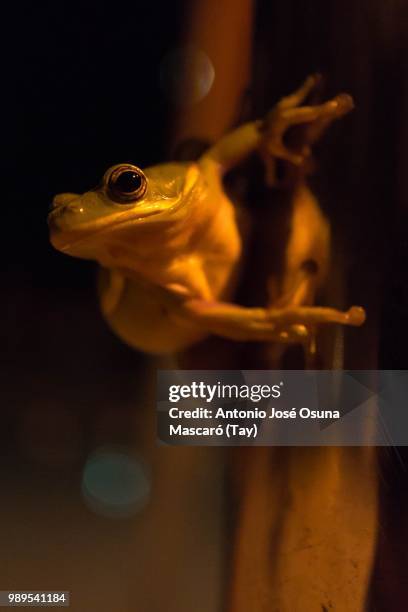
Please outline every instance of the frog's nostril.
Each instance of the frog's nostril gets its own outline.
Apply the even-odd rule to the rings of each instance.
[[[65,206],[79,197],[78,194],[72,193],[62,193],[55,196],[52,202],[52,208],[56,208],[60,206]]]

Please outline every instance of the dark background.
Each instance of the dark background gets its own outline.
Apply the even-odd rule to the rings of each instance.
[[[24,1],[8,7],[2,23],[3,52],[1,73],[3,110],[2,135],[3,162],[1,335],[3,342],[1,377],[0,468],[2,491],[0,531],[2,575],[0,588],[75,588],[82,603],[76,610],[133,610],[132,577],[127,555],[133,555],[132,521],[112,521],[90,513],[81,500],[80,479],[86,457],[98,445],[126,444],[137,448],[144,417],[139,391],[146,367],[144,357],[122,345],[103,324],[96,302],[94,265],[58,254],[49,244],[46,217],[53,195],[62,191],[81,192],[96,184],[109,165],[128,160],[142,167],[162,161],[168,155],[167,135],[173,110],[159,87],[160,61],[178,42],[187,6],[181,2],[135,2],[131,5],[102,2],[55,2],[33,3]],[[356,111],[329,134],[322,148],[319,188],[324,206],[336,227],[342,269],[346,279],[346,302],[365,305],[370,317],[360,336],[347,344],[346,367],[407,369],[408,315],[407,169],[408,157],[407,39],[408,9],[401,0],[329,0],[298,1],[258,2],[250,106],[252,116],[261,116],[279,96],[293,89],[306,75],[317,70],[326,74],[328,96],[344,89],[356,98]],[[376,610],[405,610],[406,551],[407,475],[405,450],[382,452],[380,467],[383,505],[377,572]],[[102,588],[98,602],[91,597],[95,586],[105,581],[111,586]],[[110,598],[117,588],[125,593],[116,608]],[[79,577],[89,575],[88,587]]]
[[[95,290],[95,264],[64,257],[49,245],[46,217],[54,194],[64,191],[81,192],[98,183],[106,168],[121,161],[132,161],[143,167],[164,159],[169,106],[159,87],[160,59],[177,43],[181,12],[177,2],[136,2],[132,4],[70,1],[10,4],[2,20],[2,97],[5,104],[2,123],[4,204],[3,209],[1,330],[2,344],[0,442],[1,519],[0,524],[0,589],[71,589],[73,610],[124,611],[133,609],[136,603],[154,611],[156,603],[146,601],[139,575],[146,545],[136,519],[112,520],[87,509],[81,491],[82,470],[90,453],[99,447],[138,449],[145,421],[142,382],[145,373],[143,357],[120,343],[101,320]]]

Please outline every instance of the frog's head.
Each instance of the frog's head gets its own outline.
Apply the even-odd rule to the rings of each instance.
[[[98,259],[96,251],[109,240],[125,241],[142,227],[158,227],[157,223],[168,223],[178,219],[184,215],[183,211],[191,200],[189,196],[199,177],[198,166],[182,164],[170,163],[152,167],[143,171],[131,164],[120,164],[112,167],[105,173],[100,186],[81,195],[69,193],[63,193],[56,196],[48,219],[51,243],[59,250],[74,256],[94,259]]]

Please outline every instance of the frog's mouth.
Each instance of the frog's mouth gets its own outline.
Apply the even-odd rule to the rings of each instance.
[[[74,228],[64,221],[64,211],[56,208],[51,211],[48,217],[48,223],[50,230],[50,242],[57,250],[68,253],[86,245],[91,249],[95,242],[114,232],[135,228],[141,228],[146,221],[150,225],[152,221],[163,224],[175,222],[179,217],[177,213],[183,206],[183,198],[177,198],[173,205],[165,208],[146,209],[123,211],[114,215],[110,215],[91,221],[79,222]]]

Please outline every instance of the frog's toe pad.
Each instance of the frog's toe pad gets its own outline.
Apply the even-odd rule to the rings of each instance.
[[[355,326],[360,326],[365,322],[366,318],[366,314],[364,308],[363,308],[359,306],[353,306],[349,309],[348,314],[349,324]]]

